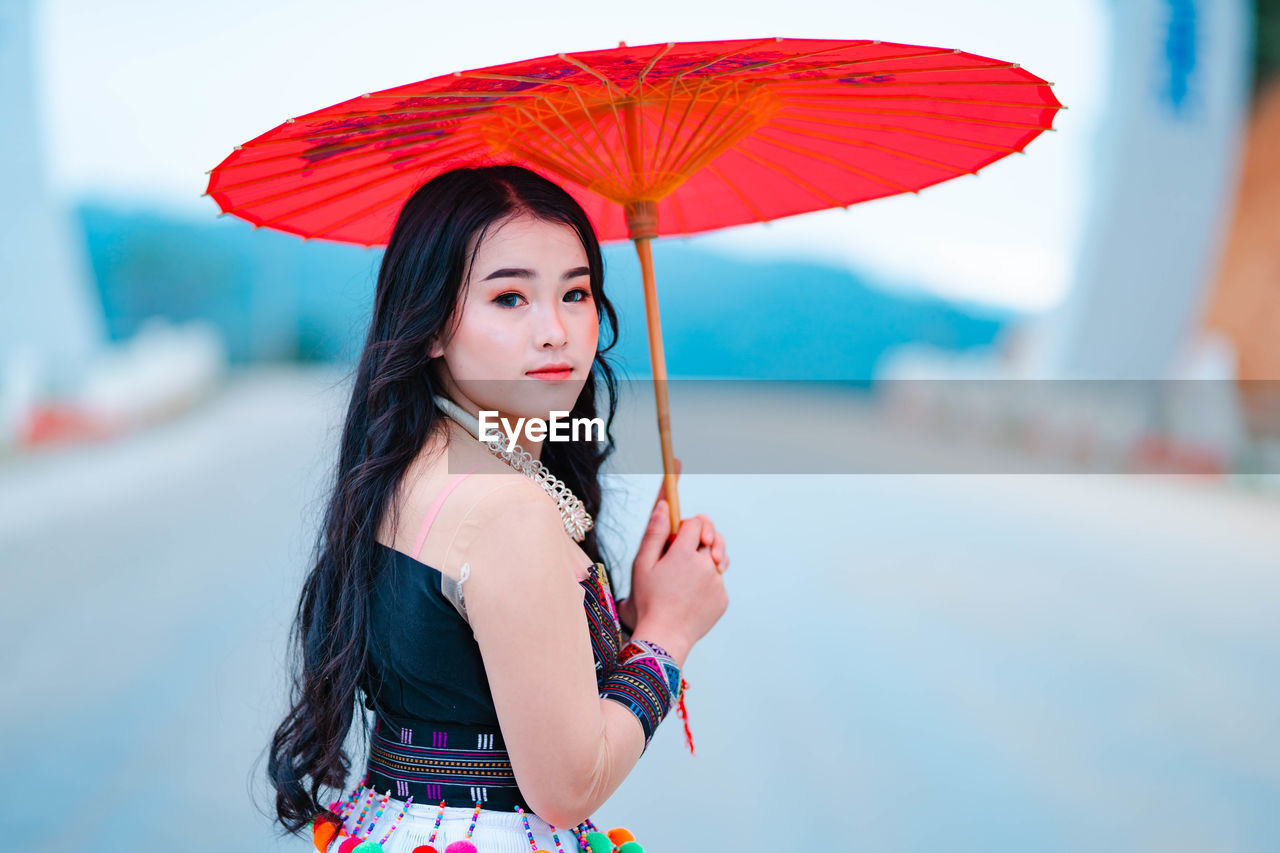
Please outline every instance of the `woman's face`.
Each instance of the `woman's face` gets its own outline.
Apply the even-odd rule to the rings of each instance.
[[[430,351],[447,394],[469,411],[496,410],[513,421],[519,417],[547,418],[552,410],[570,411],[589,376],[597,350],[599,330],[597,306],[592,295],[587,256],[577,233],[569,226],[523,216],[493,223],[479,247],[472,266],[464,274],[464,288],[455,314],[445,331],[446,341],[433,343]],[[537,377],[534,372],[552,365],[568,365],[568,372]]]

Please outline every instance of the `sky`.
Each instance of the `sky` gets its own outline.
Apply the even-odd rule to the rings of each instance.
[[[35,72],[47,172],[53,193],[68,202],[91,198],[155,207],[194,219],[217,216],[217,203],[202,197],[209,171],[235,147],[285,120],[360,94],[463,70],[549,54],[679,41],[768,37],[874,39],[965,51],[1018,63],[1054,85],[1055,96],[1069,108],[1020,155],[1007,156],[977,173],[911,194],[683,238],[719,252],[803,258],[866,270],[951,298],[1034,312],[1054,307],[1066,294],[1080,237],[1095,136],[1101,113],[1108,33],[1102,0],[1066,0],[1055,5],[1002,0],[971,4],[926,0],[893,2],[679,2],[656,0],[642,4],[489,0],[482,4],[257,0],[184,0],[177,2],[46,0],[34,9]]]

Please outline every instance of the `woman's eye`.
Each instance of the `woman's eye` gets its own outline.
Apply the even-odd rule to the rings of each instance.
[[[518,303],[517,301],[523,298],[520,293],[512,292],[507,292],[495,297],[493,301],[501,306],[510,308],[515,307]],[[590,298],[590,291],[583,288],[576,288],[565,295],[566,301],[577,302],[585,301]]]

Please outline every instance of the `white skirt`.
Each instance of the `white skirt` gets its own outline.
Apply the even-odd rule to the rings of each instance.
[[[406,808],[405,801],[387,797],[362,786],[344,797],[338,813],[343,816],[343,834],[335,838],[328,847],[329,853],[337,853],[341,843],[352,837],[379,843],[385,853],[411,853],[420,846],[430,845],[439,853],[445,853],[449,844],[459,840],[471,841],[478,853],[533,853],[538,850],[553,853],[579,853],[586,848],[586,826],[577,834],[574,828],[554,827],[533,813],[506,812],[481,808],[477,815],[475,807],[443,807],[438,804],[411,802]]]

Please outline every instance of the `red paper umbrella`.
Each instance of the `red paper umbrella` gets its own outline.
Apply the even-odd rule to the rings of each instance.
[[[1060,105],[1046,82],[1015,64],[951,49],[866,40],[768,39],[656,44],[550,56],[445,75],[364,95],[289,120],[239,147],[211,172],[207,192],[227,214],[303,237],[384,246],[404,200],[423,182],[443,170],[478,162],[515,162],[557,181],[585,207],[602,242],[633,239],[641,262],[668,504],[673,532],[679,520],[665,383],[666,375],[649,239],[775,219],[921,189],[977,170],[1025,146],[1051,124]]]

